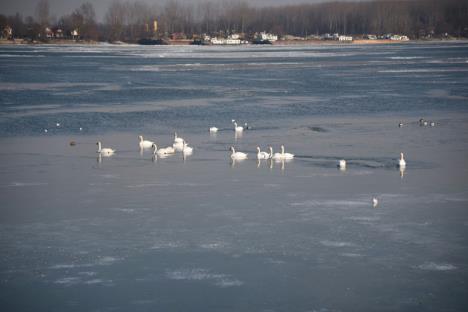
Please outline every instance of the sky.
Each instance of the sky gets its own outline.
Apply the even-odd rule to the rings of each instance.
[[[49,0],[50,8],[50,15],[58,17],[70,13],[77,8],[83,3],[88,2],[92,3],[95,9],[98,20],[102,20],[110,3],[115,0]],[[34,16],[36,6],[39,0],[0,0],[0,14],[12,15],[18,12],[25,16],[29,15]],[[261,6],[270,5],[277,5],[295,3],[315,3],[331,1],[334,0],[245,0],[248,4]],[[230,0],[177,0],[181,3],[212,2],[225,2]],[[138,0],[139,2],[156,3],[163,3],[165,0]],[[127,0],[133,2],[137,0]]]

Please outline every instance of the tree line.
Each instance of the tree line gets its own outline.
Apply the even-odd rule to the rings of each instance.
[[[0,26],[3,30],[7,25],[13,29],[13,37],[46,40],[45,29],[61,29],[66,35],[76,29],[81,39],[87,40],[135,42],[140,39],[154,37],[165,38],[175,34],[191,39],[203,34],[216,35],[226,35],[234,33],[242,33],[248,38],[257,32],[266,31],[280,35],[291,35],[304,37],[328,33],[336,33],[353,35],[397,33],[417,38],[447,34],[459,37],[468,37],[468,0],[393,0],[345,2],[330,2],[314,4],[303,4],[263,7],[254,7],[245,2],[223,2],[181,3],[174,0],[170,0],[150,5],[146,2],[114,1],[109,6],[103,20],[98,23],[93,5],[86,2],[70,13],[59,18],[51,17],[48,0],[40,0],[37,4],[34,16],[23,17],[20,13],[10,16],[0,15]],[[157,21],[157,29],[154,28],[154,21]]]

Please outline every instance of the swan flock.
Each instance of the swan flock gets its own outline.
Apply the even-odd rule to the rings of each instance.
[[[178,136],[176,132],[174,134],[174,140],[171,146],[159,148],[157,144],[153,141],[147,140],[144,139],[143,135],[138,135],[140,151],[142,152],[147,149],[152,149],[153,155],[163,158],[173,155],[177,152],[181,152],[184,157],[187,156],[192,155],[194,149],[188,145],[184,138]],[[295,154],[290,153],[285,151],[284,145],[280,145],[281,152],[274,153],[272,146],[268,146],[268,151],[261,151],[260,145],[256,147],[257,152],[254,157],[259,161],[262,160],[271,160],[280,161],[291,160],[295,158]],[[102,147],[101,140],[96,143],[98,147],[97,152],[99,156],[110,157],[116,153],[115,149],[108,147]],[[231,153],[230,158],[233,160],[244,160],[248,158],[248,153],[236,151],[235,147],[231,145],[230,149]],[[397,164],[400,170],[405,170],[406,166],[406,161],[403,152],[401,152]],[[347,167],[347,163],[345,159],[342,159],[338,161],[337,167],[342,171],[346,171]],[[244,131],[244,127],[238,126],[236,121],[232,120],[234,127],[234,132],[237,133]],[[220,130],[214,126],[209,128],[209,133],[216,133]],[[247,129],[251,129],[246,122],[245,127]]]

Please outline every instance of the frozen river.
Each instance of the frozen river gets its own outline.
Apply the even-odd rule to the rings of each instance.
[[[36,46],[1,46],[0,56],[0,308],[7,311],[462,311],[468,302],[468,43],[435,43],[367,46],[242,47]],[[172,144],[174,130],[194,148],[194,153],[184,160],[180,153],[164,159],[153,159],[151,151],[138,151],[138,134],[163,146]],[[282,144],[297,157],[286,163],[255,160],[257,144],[264,150],[271,145],[277,152]],[[95,148],[98,140],[117,150],[113,157],[98,159]],[[250,154],[247,160],[234,163],[229,159],[229,146]],[[235,136],[231,118],[253,128]],[[402,172],[397,166],[399,153],[404,152],[408,167]],[[349,161],[346,172],[336,169],[340,158]],[[435,127],[418,125],[419,117],[435,122]],[[207,133],[210,126],[221,128],[217,135]],[[373,208],[372,199],[377,197],[379,204]]]

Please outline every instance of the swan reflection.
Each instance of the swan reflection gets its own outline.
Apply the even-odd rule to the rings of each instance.
[[[406,168],[405,167],[401,167],[399,168],[400,178],[403,179],[404,177]]]
[[[270,161],[270,169],[274,168],[273,167],[273,161],[275,164],[276,165],[280,165],[281,172],[285,170],[285,164],[288,163],[292,162],[292,159],[274,159],[274,161],[271,158]]]
[[[231,164],[231,168],[233,168],[239,163],[241,163],[245,160],[241,159],[231,159],[230,166]]]
[[[235,142],[237,142],[237,140],[242,138],[243,134],[243,132],[241,132],[235,131],[235,135],[234,139],[235,137]]]

